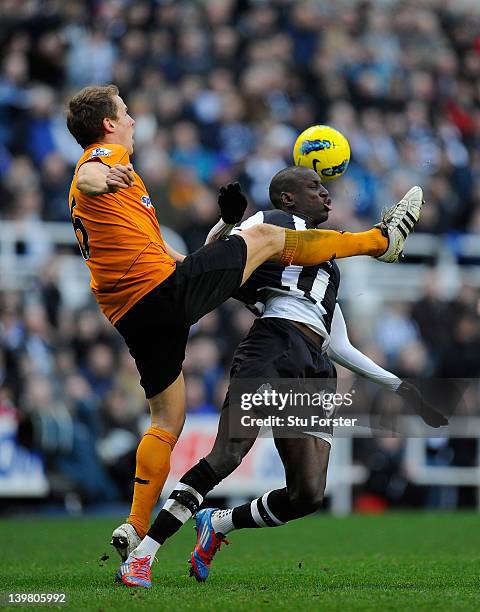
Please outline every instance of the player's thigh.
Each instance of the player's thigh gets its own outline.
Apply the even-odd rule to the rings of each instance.
[[[241,285],[244,270],[247,259],[247,249],[245,241],[240,236],[232,236],[206,245],[185,258],[177,267],[176,282],[178,311],[185,322],[191,325],[216,308],[232,296]]]
[[[184,377],[181,371],[177,378],[165,389],[148,400],[151,412],[152,426],[161,428],[176,436],[180,435],[185,419],[185,409],[186,403]]]
[[[282,255],[285,243],[285,229],[280,227],[267,224],[261,224],[246,229],[242,231],[241,235],[247,246],[247,258],[243,274],[242,284],[246,282],[253,272],[262,264],[269,259],[278,260]]]
[[[287,489],[299,498],[315,498],[324,494],[330,451],[330,444],[322,438],[309,435],[304,437],[298,438],[283,438],[275,436],[275,444],[285,469]]]
[[[182,404],[183,379],[181,375],[189,329],[178,309],[177,291],[174,274],[143,298],[121,318],[116,327],[124,339],[134,360],[140,376],[140,383],[151,406],[152,416],[157,417],[160,410],[164,410],[166,406],[175,405],[175,413]],[[162,398],[169,398],[167,402]],[[174,400],[178,395],[178,401]]]

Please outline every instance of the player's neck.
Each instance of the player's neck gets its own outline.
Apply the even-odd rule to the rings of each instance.
[[[107,134],[101,139],[100,144],[110,145],[119,144],[117,145],[121,145],[124,143],[119,142],[119,139],[117,138],[112,134]]]
[[[124,147],[128,150],[129,150],[129,146],[125,143],[120,140],[115,134],[105,134],[99,142],[99,144],[104,145],[120,145]]]

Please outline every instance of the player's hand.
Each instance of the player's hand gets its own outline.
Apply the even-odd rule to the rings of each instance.
[[[396,391],[413,409],[424,421],[428,425],[435,428],[448,425],[448,419],[439,412],[425,400],[420,391],[416,386],[410,383],[403,381]]]
[[[134,182],[134,178],[133,167],[131,163],[126,165],[116,164],[110,168],[106,176],[106,183],[110,193],[114,193],[121,189],[128,188],[132,186]]]
[[[244,194],[242,193],[240,184],[237,182],[233,183],[229,183],[225,186],[220,187],[218,198],[218,203],[221,213],[222,220],[227,224],[235,224],[241,221],[247,207],[248,202]]]

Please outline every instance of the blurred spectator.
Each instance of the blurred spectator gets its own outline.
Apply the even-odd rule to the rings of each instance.
[[[57,151],[48,153],[43,159],[41,166],[41,177],[45,200],[44,215],[45,219],[49,221],[70,221],[70,216],[69,211],[65,204],[68,198],[68,193],[70,185],[68,174],[68,167],[66,162]]]
[[[2,64],[2,71],[0,75],[0,142],[8,148],[13,153],[19,154],[23,151],[22,140],[24,133],[24,123],[30,103],[29,95],[26,88],[28,84],[28,64],[25,55],[19,52],[12,52],[4,57]]]
[[[411,342],[416,340],[418,336],[417,329],[408,316],[405,307],[400,303],[390,307],[377,322],[377,341],[381,349],[393,362],[397,357],[400,351]]]
[[[69,85],[78,89],[89,84],[100,83],[107,83],[111,81],[113,63],[115,58],[115,47],[101,28],[95,28],[90,31],[86,31],[72,41],[68,55],[68,77]]]
[[[215,167],[218,162],[217,156],[211,151],[202,146],[200,140],[197,128],[192,123],[186,122],[180,122],[174,128],[172,132],[172,143],[171,158],[174,165],[184,167],[191,168],[194,172],[197,179],[207,181],[212,178]]]
[[[54,90],[42,85],[32,89],[31,95],[30,121],[27,127],[27,136],[26,147],[30,156],[37,165],[41,165],[47,156],[55,152],[55,144],[53,136],[52,114],[55,97]]]
[[[187,376],[185,381],[186,385],[186,396],[187,412],[195,414],[218,414],[218,411],[214,404],[207,401],[206,387],[204,382],[201,377],[193,375]]]
[[[112,349],[107,344],[101,343],[95,343],[89,349],[86,356],[85,365],[83,369],[84,376],[89,383],[96,396],[102,398],[111,390],[113,383],[113,377],[115,369],[115,358]]]
[[[85,502],[114,500],[119,493],[108,477],[99,459],[95,445],[97,437],[96,421],[91,414],[95,407],[95,398],[82,378],[74,378],[67,381],[64,398],[71,403],[71,412],[54,397],[52,388],[46,377],[31,377],[23,399],[23,405],[26,413],[23,425],[23,432],[27,430],[31,431],[29,443],[35,449],[42,452],[47,462],[47,473],[50,477],[52,487],[60,486],[67,491],[73,488]],[[57,474],[61,477],[62,485],[59,485]],[[65,477],[71,480],[69,484],[64,482]]]
[[[187,374],[193,374],[201,377],[205,386],[206,394],[206,398],[209,402],[212,401],[215,388],[219,380],[223,376],[223,371],[220,365],[220,355],[218,347],[214,339],[207,336],[200,335],[192,338],[188,344],[184,369]]]

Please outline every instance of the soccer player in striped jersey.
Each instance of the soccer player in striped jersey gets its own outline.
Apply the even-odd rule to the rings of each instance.
[[[230,378],[261,378],[265,380],[283,378],[334,378],[336,374],[330,357],[346,367],[394,390],[402,386],[402,381],[393,374],[381,368],[350,344],[341,310],[336,300],[340,277],[338,266],[333,260],[311,266],[293,265],[271,261],[264,262],[234,296],[255,308],[261,307],[261,314],[235,352]],[[277,526],[316,511],[323,497],[332,434],[327,431],[320,435],[296,439],[280,438],[274,440],[285,467],[287,487],[269,492],[251,503],[225,511],[208,509],[198,512],[196,518],[198,541],[191,558],[193,576],[202,581],[207,578],[213,557],[227,533],[234,529]],[[220,418],[216,441],[211,452],[182,477],[144,539],[121,566],[121,579],[128,586],[150,587],[150,565],[160,545],[197,511],[205,496],[223,479],[235,470],[255,440],[232,438],[229,434],[229,412],[239,407],[230,404],[228,392]],[[315,171],[302,167],[291,167],[281,171],[271,180],[270,196],[274,209],[256,214],[234,229],[221,222],[210,233],[209,240],[217,239],[226,231],[239,235],[253,227],[266,223],[298,231],[314,228],[327,220],[331,207],[331,199]],[[407,202],[422,202],[421,189],[415,186],[404,198],[404,219],[408,208]],[[386,224],[394,217],[399,218],[398,205],[383,217]],[[244,198],[238,189],[230,188],[230,199]]]
[[[133,498],[128,520],[113,531],[112,542],[123,559],[131,543],[148,532],[152,510],[157,501],[169,472],[170,456],[182,429],[185,417],[185,393],[182,365],[190,326],[226,300],[245,283],[255,269],[267,260],[304,265],[315,265],[333,258],[369,255],[391,263],[397,260],[408,232],[402,226],[408,223],[407,208],[418,218],[422,200],[397,207],[398,219],[385,226],[358,233],[339,232],[313,229],[301,232],[265,224],[248,228],[240,235],[213,242],[187,256],[177,253],[163,240],[153,204],[146,187],[130,161],[134,148],[134,122],[115,85],[85,87],[70,99],[67,117],[68,129],[84,150],[76,166],[69,194],[69,206],[72,223],[81,253],[90,272],[92,291],[102,311],[123,337],[135,361],[151,412],[151,425],[144,434],[137,451]],[[240,221],[231,217],[227,196],[222,214],[226,222]]]
[[[68,129],[84,150],[76,166],[69,193],[69,206],[72,223],[81,253],[90,272],[92,290],[102,311],[123,337],[135,361],[151,412],[151,424],[138,446],[132,507],[127,522],[116,528],[111,538],[121,557],[125,557],[130,541],[144,536],[149,529],[151,512],[158,499],[170,469],[170,455],[181,432],[185,418],[185,388],[182,369],[189,329],[192,324],[226,300],[245,283],[255,269],[267,260],[303,265],[315,265],[333,258],[367,255],[389,262],[397,261],[405,239],[421,211],[421,194],[397,206],[390,222],[364,232],[354,233],[315,229],[301,231],[265,224],[249,227],[240,235],[213,242],[187,256],[176,253],[162,238],[153,203],[143,182],[130,161],[134,146],[135,122],[115,85],[85,87],[70,99],[67,116]],[[237,222],[241,219],[231,217],[227,198],[221,215],[226,222]]]

